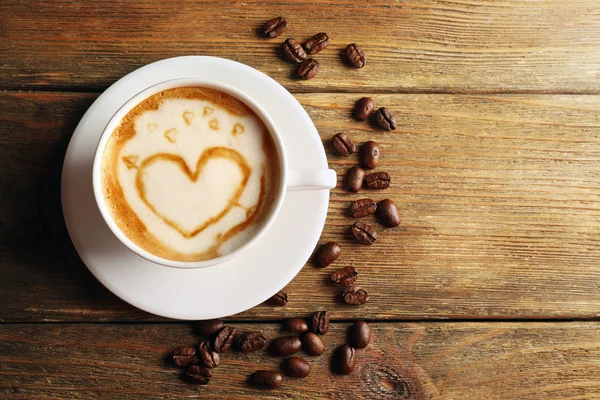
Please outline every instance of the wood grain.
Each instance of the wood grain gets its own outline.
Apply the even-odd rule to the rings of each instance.
[[[331,166],[342,176],[358,159],[336,156],[328,140],[337,132],[346,131],[358,144],[370,138],[378,141],[383,149],[380,170],[390,171],[393,186],[385,191],[350,194],[339,188],[333,191],[322,241],[339,241],[344,251],[339,261],[323,270],[308,264],[288,287],[291,299],[286,308],[257,307],[235,318],[279,318],[324,309],[332,310],[334,318],[391,318],[396,319],[471,318],[597,318],[600,314],[600,172],[600,131],[600,96],[499,95],[493,96],[434,95],[374,95],[376,105],[387,105],[398,118],[398,130],[387,134],[350,118],[350,108],[358,95],[334,94],[303,94],[297,96],[319,128]],[[114,297],[92,277],[75,253],[64,230],[59,199],[60,164],[74,126],[95,94],[4,92],[0,98],[0,192],[0,321],[59,321],[152,320],[157,318],[136,310]],[[356,244],[347,229],[354,222],[346,213],[351,201],[364,196],[393,199],[398,205],[404,222],[396,229],[385,229],[373,218],[364,219],[378,228],[381,237],[372,248]],[[361,307],[349,307],[339,301],[339,289],[326,284],[330,272],[343,265],[354,265],[359,271],[358,284],[370,292],[372,301]]]
[[[265,350],[248,355],[224,353],[209,386],[200,387],[182,383],[177,368],[166,365],[164,361],[176,346],[198,344],[189,326],[182,324],[102,324],[101,329],[95,324],[12,324],[0,326],[0,397],[14,399],[92,398],[113,399],[163,398],[266,399],[409,399],[413,400],[504,399],[600,399],[600,382],[596,378],[600,373],[600,326],[596,323],[423,323],[419,324],[373,323],[374,339],[366,349],[359,350],[355,372],[349,376],[331,375],[330,360],[334,347],[345,342],[348,323],[334,325],[324,339],[327,349],[321,357],[301,356],[312,362],[311,374],[305,379],[288,378],[280,390],[268,392],[255,390],[246,385],[246,378],[257,369],[278,369],[281,358],[269,356]],[[236,324],[242,330],[262,330],[270,340],[281,335],[278,324]]]
[[[204,55],[224,57],[245,63],[266,73],[293,91],[371,91],[600,93],[600,11],[595,0],[501,1],[497,0],[469,1],[446,0],[349,2],[341,0],[314,0],[309,3],[292,0],[270,1],[250,1],[142,0],[134,2],[121,0],[85,1],[61,0],[51,2],[5,0],[0,3],[0,89],[45,89],[98,90],[106,87],[124,75],[148,63],[169,57],[187,55]],[[328,49],[316,56],[322,65],[318,78],[306,82],[294,78],[294,65],[284,61],[277,49],[287,36],[303,40],[320,31],[328,32],[333,41]],[[363,70],[353,70],[344,64],[340,50],[353,41],[364,47],[368,62]],[[269,40],[259,36],[257,32],[266,20],[282,14],[291,22],[288,31],[280,38]]]

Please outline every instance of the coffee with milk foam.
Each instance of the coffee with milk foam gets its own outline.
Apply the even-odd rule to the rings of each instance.
[[[280,190],[279,158],[272,138],[263,122],[250,108],[231,96],[219,91],[197,87],[183,87],[163,91],[149,97],[136,106],[124,117],[107,142],[102,159],[102,178],[104,199],[117,226],[134,243],[154,255],[175,261],[199,261],[212,259],[234,251],[252,238],[270,213]]]

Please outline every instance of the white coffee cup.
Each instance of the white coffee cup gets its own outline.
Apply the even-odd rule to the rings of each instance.
[[[238,256],[257,242],[267,231],[278,215],[284,200],[286,191],[309,190],[327,190],[335,187],[337,179],[335,171],[328,169],[302,170],[289,170],[286,152],[280,133],[271,118],[257,102],[247,95],[235,88],[223,83],[214,80],[208,81],[196,78],[181,78],[161,82],[145,89],[128,100],[112,117],[104,129],[95,152],[93,168],[93,189],[98,208],[106,223],[115,236],[130,250],[148,260],[160,265],[177,268],[199,268],[219,264]],[[273,139],[279,160],[280,176],[280,191],[274,199],[270,212],[261,224],[254,237],[232,252],[213,259],[202,261],[177,261],[159,257],[147,251],[136,244],[121,231],[113,219],[106,204],[103,192],[101,167],[105,145],[115,129],[130,110],[150,96],[165,90],[180,87],[188,87],[195,86],[218,90],[236,98],[248,106],[264,123]]]

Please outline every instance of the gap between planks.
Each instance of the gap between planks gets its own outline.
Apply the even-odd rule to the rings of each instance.
[[[558,317],[556,318],[529,318],[525,319],[513,318],[484,318],[478,319],[468,318],[446,319],[387,319],[367,318],[345,319],[332,319],[330,323],[337,324],[343,324],[352,323],[358,320],[363,320],[370,323],[387,324],[409,323],[410,324],[418,323],[437,324],[451,324],[458,323],[473,324],[518,323],[567,324],[577,322],[600,322],[600,318],[576,318],[568,317],[562,318]],[[0,320],[0,326],[5,325],[28,325],[35,324],[58,325],[164,325],[194,324],[199,320],[146,320],[142,321],[138,320],[126,321],[121,320],[91,321],[55,321],[51,320],[29,321],[4,321]],[[289,318],[307,318],[308,314],[306,317],[300,316],[293,316],[283,319],[274,319],[270,320],[266,319],[235,319],[221,318],[228,324],[253,324],[270,325],[281,324]]]
[[[292,94],[354,94],[358,95],[367,94],[390,95],[546,95],[550,96],[557,95],[586,96],[593,96],[600,95],[600,91],[596,90],[582,91],[555,91],[533,90],[521,90],[517,91],[511,90],[470,90],[466,91],[458,90],[449,90],[445,91],[435,90],[404,90],[406,89],[392,90],[387,89],[383,90],[375,89],[356,91],[341,89],[317,90],[308,90],[286,89]],[[0,93],[19,93],[23,92],[35,94],[61,93],[64,94],[83,94],[98,95],[107,90],[110,86],[99,88],[100,87],[83,86],[43,87],[23,85],[17,88],[0,86]]]

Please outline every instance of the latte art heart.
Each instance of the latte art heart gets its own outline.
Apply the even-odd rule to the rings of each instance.
[[[213,258],[232,252],[253,238],[268,215],[281,189],[280,184],[279,158],[272,138],[265,125],[251,109],[233,97],[215,90],[198,87],[182,87],[163,91],[147,98],[132,109],[121,121],[110,137],[104,150],[102,162],[102,176],[104,199],[114,222],[129,239],[145,250],[160,257],[178,261],[199,261]]]
[[[136,180],[137,189],[140,197],[156,215],[186,238],[194,237],[208,227],[220,221],[232,207],[239,205],[239,199],[247,185],[251,171],[245,159],[235,150],[222,147],[214,147],[206,150],[199,158],[194,171],[190,169],[183,159],[178,155],[159,153],[144,160],[138,170]]]

